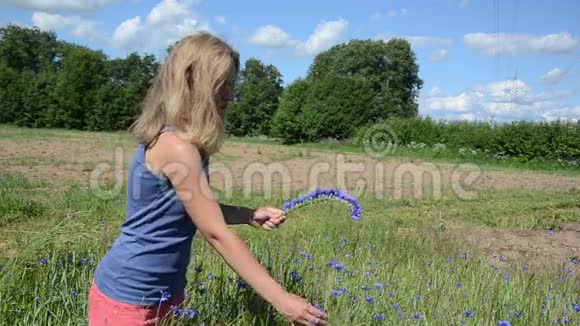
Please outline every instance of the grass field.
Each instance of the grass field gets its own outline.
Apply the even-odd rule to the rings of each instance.
[[[441,198],[429,197],[380,200],[368,192],[362,197],[363,215],[359,221],[352,220],[345,204],[331,202],[319,203],[294,210],[280,229],[268,232],[242,226],[234,227],[272,274],[290,290],[304,295],[329,313],[331,325],[497,325],[503,320],[515,325],[580,324],[580,256],[580,189],[577,171],[552,171],[548,174],[520,170],[522,166],[511,167],[508,174],[492,161],[482,168],[493,184],[507,178],[529,180],[525,183],[496,188],[482,182],[475,200],[461,200],[446,190]],[[0,325],[86,325],[87,295],[95,268],[114,240],[124,219],[125,194],[103,200],[88,189],[84,175],[119,145],[129,151],[134,147],[124,133],[89,133],[53,130],[32,130],[0,126],[2,153],[0,174]],[[167,323],[176,325],[284,325],[274,311],[241,282],[199,234],[195,240],[189,275],[188,300]],[[323,160],[326,154],[315,146],[289,148],[273,144],[254,143],[237,139],[226,143],[224,151],[216,160],[236,165],[245,155],[266,160],[302,164],[310,160]],[[266,199],[257,192],[245,197],[238,188],[224,203],[253,207],[263,205],[281,206],[286,198],[279,195]],[[393,162],[403,158],[389,157]]]

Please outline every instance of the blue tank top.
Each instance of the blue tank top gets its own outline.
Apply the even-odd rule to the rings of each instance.
[[[100,291],[114,300],[131,304],[153,306],[160,303],[162,290],[170,293],[173,297],[183,295],[187,281],[186,273],[190,260],[192,241],[196,229],[169,180],[150,171],[145,164],[146,145],[139,145],[129,169],[127,193],[127,211],[126,220],[121,228],[121,232],[110,250],[100,263],[95,274],[95,282]],[[208,177],[208,162],[204,161],[204,170]]]

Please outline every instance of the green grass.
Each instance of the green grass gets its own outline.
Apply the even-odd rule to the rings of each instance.
[[[580,222],[580,190],[565,191],[535,191],[483,192],[475,201],[464,201],[454,198],[383,201],[371,198],[361,198],[364,214],[360,221],[351,221],[346,205],[325,201],[289,212],[288,220],[282,228],[269,232],[241,226],[233,228],[249,245],[260,261],[290,290],[302,294],[328,311],[331,325],[396,325],[405,323],[431,325],[458,325],[463,321],[470,325],[497,325],[499,320],[510,320],[513,325],[546,325],[557,319],[568,319],[572,325],[580,320],[570,303],[578,301],[578,278],[567,271],[566,262],[553,262],[523,270],[519,262],[496,263],[471,248],[449,240],[444,230],[449,222],[470,230],[481,228],[506,229],[556,229],[563,220],[559,212],[567,212],[566,220]],[[105,200],[97,198],[86,189],[71,184],[66,190],[48,194],[37,189],[42,186],[19,176],[0,175],[0,217],[11,216],[0,225],[0,300],[0,325],[81,325],[86,323],[87,295],[95,268],[112,243],[124,218],[125,196]],[[250,290],[238,289],[235,275],[208,244],[198,235],[195,240],[189,275],[190,296],[183,308],[199,310],[197,319],[172,318],[168,323],[176,325],[270,325],[283,324],[278,315]],[[246,206],[281,205],[285,198],[265,199],[256,194],[247,199],[236,191],[226,202]],[[349,271],[340,271],[326,264],[334,259]],[[385,314],[385,322],[373,320],[373,313]],[[342,288],[348,289],[336,298],[331,292]],[[475,311],[475,318],[464,317],[464,311]],[[302,279],[297,283],[290,272],[296,272]],[[41,210],[26,209],[30,205],[40,205]],[[420,313],[424,319],[415,320],[412,313]],[[301,252],[312,254],[312,260],[301,256]],[[392,305],[399,305],[401,310],[395,310]],[[217,276],[211,279],[209,271]]]

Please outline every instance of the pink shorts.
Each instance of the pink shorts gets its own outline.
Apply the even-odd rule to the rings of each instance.
[[[178,306],[183,302],[184,298],[173,298],[166,302],[161,303],[160,306],[145,306],[133,305],[113,300],[102,293],[93,282],[92,286],[89,293],[88,304],[88,326],[130,326],[155,325],[169,313],[172,306]]]

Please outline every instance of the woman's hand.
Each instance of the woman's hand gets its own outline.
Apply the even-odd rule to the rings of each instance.
[[[291,293],[288,293],[279,300],[274,301],[273,305],[287,320],[296,324],[309,326],[314,325],[327,325],[328,318],[327,314],[319,310],[310,304],[306,299]]]
[[[271,207],[264,207],[256,209],[251,221],[251,224],[256,226],[261,227],[267,230],[271,230],[277,227],[285,221],[285,216],[282,210]]]

